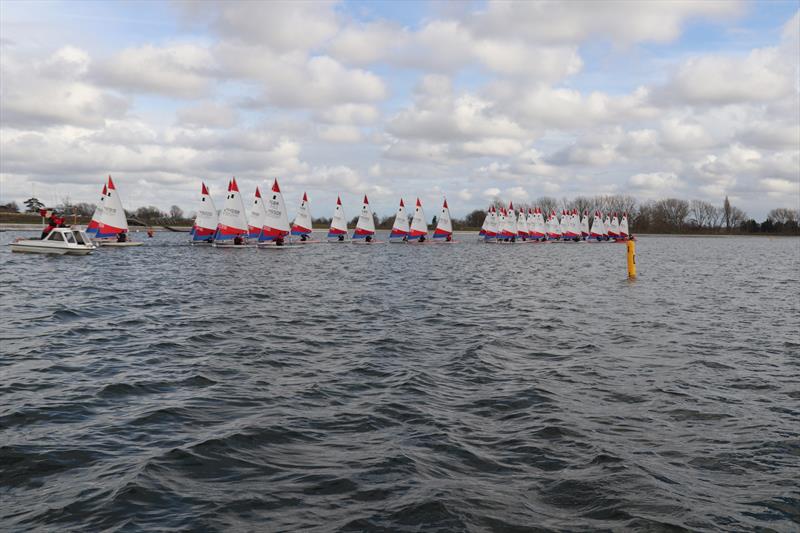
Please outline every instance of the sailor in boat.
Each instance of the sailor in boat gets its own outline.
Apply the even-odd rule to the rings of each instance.
[[[452,240],[452,234],[448,234],[445,238],[446,243],[447,242],[451,242]]]
[[[242,239],[241,235],[236,235],[233,241],[234,245],[242,245],[244,244],[243,237]]]
[[[282,236],[279,236],[275,238],[275,245],[278,246],[283,246],[284,244],[284,240]]]
[[[121,232],[117,234],[117,242],[119,243],[123,243],[127,242],[127,236],[126,232]]]
[[[345,240],[344,235],[339,235],[338,237],[338,241],[341,242],[343,242]]]
[[[421,243],[425,242],[426,238],[425,235],[421,235],[419,238],[419,242]]]
[[[48,225],[43,231],[41,235],[41,240],[44,240],[50,233],[54,229],[60,227],[65,227],[65,221],[64,217],[60,217],[56,211],[53,211],[48,219]]]
[[[372,237],[371,235],[367,235],[365,238],[365,242],[369,243],[370,242],[372,241]]]
[[[308,235],[306,234],[301,234],[300,238],[301,242],[304,242],[308,240]]]

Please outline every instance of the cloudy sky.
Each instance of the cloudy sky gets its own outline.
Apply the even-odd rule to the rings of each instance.
[[[798,1],[749,3],[704,1],[632,2],[213,2],[4,2],[0,3],[1,47],[0,202],[25,200],[33,193],[48,204],[70,200],[96,202],[105,174],[113,174],[127,208],[149,205],[193,209],[203,179],[221,199],[229,176],[235,176],[247,197],[260,184],[278,176],[290,206],[307,189],[315,216],[329,216],[337,193],[354,214],[361,194],[368,193],[378,214],[390,214],[400,196],[409,201],[418,195],[433,208],[446,195],[455,217],[486,204],[494,196],[526,202],[542,195],[561,197],[626,192],[642,199],[666,197],[701,198],[720,204],[725,195],[759,220],[773,207],[797,207],[800,202],[800,17]]]

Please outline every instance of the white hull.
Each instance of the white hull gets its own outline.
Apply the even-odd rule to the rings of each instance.
[[[34,239],[19,239],[9,244],[13,253],[29,253],[63,255],[87,255],[93,252],[96,248],[82,231],[76,229],[62,228],[54,228],[44,240]]]

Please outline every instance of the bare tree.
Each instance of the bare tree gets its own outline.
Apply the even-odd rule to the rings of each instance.
[[[634,213],[637,203],[634,197],[627,195],[611,195],[606,197],[607,198],[608,210],[620,213]]]
[[[730,210],[729,220],[731,228],[737,228],[744,223],[747,219],[747,214],[741,209],[737,207],[732,206]]]
[[[183,211],[180,207],[176,205],[172,205],[169,212],[171,220],[172,219],[182,219],[184,215]]]
[[[689,212],[689,201],[673,198],[663,200],[659,200],[653,204],[652,222],[657,230],[674,231],[681,231]]]
[[[548,214],[558,208],[558,203],[556,199],[548,196],[544,196],[539,198],[535,201],[535,205],[541,208],[541,209],[544,214]]]
[[[798,219],[798,211],[793,209],[785,208],[777,208],[770,211],[767,216],[767,219],[777,224],[785,224],[791,222],[796,222]]]

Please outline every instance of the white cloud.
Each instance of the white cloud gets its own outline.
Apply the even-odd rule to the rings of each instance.
[[[183,126],[202,128],[231,128],[237,123],[238,119],[237,112],[228,106],[219,104],[214,102],[205,102],[200,104],[178,110],[177,115],[177,123]]]
[[[676,190],[685,187],[685,182],[679,178],[675,173],[667,172],[655,172],[651,173],[641,173],[631,176],[628,183],[633,188],[645,195],[659,195],[663,194],[672,195],[676,194]]]
[[[339,143],[354,143],[359,141],[363,138],[359,127],[348,125],[322,125],[318,127],[318,132],[319,138],[327,141]]]
[[[131,92],[148,92],[183,98],[196,98],[207,94],[210,90],[211,76],[215,69],[215,62],[211,53],[207,48],[192,44],[175,44],[161,47],[148,44],[143,46],[125,49],[99,64],[92,72],[92,76],[101,83]]]
[[[250,1],[205,0],[201,2],[177,2],[187,20],[199,24],[205,24],[225,40],[240,41],[245,43],[266,46],[278,52],[287,52],[295,50],[308,50],[316,47],[332,37],[339,28],[335,12],[336,2],[320,0],[298,2],[288,0]]]
[[[379,119],[380,113],[374,105],[350,103],[330,106],[317,113],[316,117],[320,120],[327,123],[368,125],[374,123]]]
[[[696,2],[689,0],[675,0],[668,2],[591,1],[547,2],[509,2],[501,0],[489,1],[484,11],[470,15],[468,19],[469,26],[479,35],[512,35],[526,38],[534,42],[557,43],[571,43],[580,42],[595,36],[605,37],[624,44],[639,42],[671,42],[679,36],[683,25],[692,18],[726,19],[737,16],[743,12],[742,2]]]
[[[67,46],[59,49],[40,61],[31,61],[30,57],[11,48],[4,49],[0,57],[0,77],[3,81],[0,92],[0,108],[2,112],[2,127],[37,129],[59,125],[71,125],[83,127],[101,127],[110,119],[120,118],[127,113],[130,103],[128,99],[114,92],[100,89],[84,78],[92,60],[87,52],[79,48]]]

